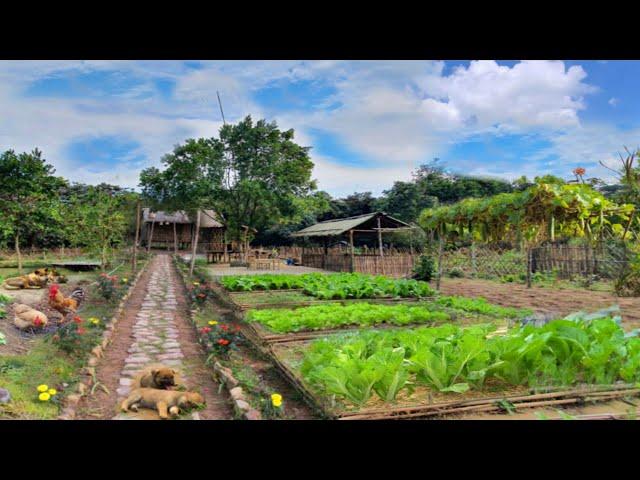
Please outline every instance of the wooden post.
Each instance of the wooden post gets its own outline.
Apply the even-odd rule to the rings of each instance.
[[[476,256],[475,243],[473,240],[470,247],[471,265],[472,271],[472,275],[474,278],[477,274],[477,265]]]
[[[19,274],[22,275],[23,273],[22,259],[19,244],[19,234],[16,230],[15,239],[15,248],[17,256]]]
[[[136,228],[133,253],[132,264],[133,272],[136,273],[137,271],[137,251],[139,239],[140,221],[140,212],[141,206],[140,201],[138,198],[136,209]]]
[[[527,270],[526,274],[527,288],[531,288],[531,284],[532,264],[532,249],[528,247],[527,252]]]
[[[177,228],[175,220],[173,223],[174,242],[174,254],[177,255],[178,253],[178,247],[177,232]]]
[[[378,237],[379,249],[380,257],[383,257],[383,253],[382,234],[380,217],[378,215],[377,219],[378,233]]]
[[[152,219],[152,223],[149,236],[148,238],[147,253],[151,252],[150,251],[153,235],[154,228],[155,222],[155,213],[150,213],[149,215]]]
[[[353,230],[349,230],[350,242],[350,261],[351,259],[350,272],[354,273],[355,269],[354,246],[353,231]]]
[[[443,253],[444,241],[443,236],[441,233],[439,236],[439,241],[438,264],[438,268],[436,282],[436,290],[440,291],[440,285],[442,273],[442,267]]]
[[[193,245],[191,262],[190,266],[189,275],[192,277],[195,264],[197,248],[198,239],[199,235],[200,221],[200,210],[197,210],[196,217],[196,228],[194,234],[194,238]]]

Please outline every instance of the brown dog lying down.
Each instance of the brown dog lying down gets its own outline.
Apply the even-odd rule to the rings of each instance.
[[[134,379],[131,387],[132,389],[141,388],[152,388],[166,390],[171,390],[175,387],[180,387],[182,383],[180,378],[180,374],[175,370],[163,364],[153,364],[146,367],[138,373]]]
[[[137,411],[139,407],[156,409],[161,419],[165,419],[169,418],[169,414],[176,415],[180,413],[180,408],[187,408],[204,404],[205,400],[201,395],[195,392],[189,392],[162,390],[150,388],[138,388],[131,391],[129,397],[122,402],[121,407],[123,411],[133,410]]]

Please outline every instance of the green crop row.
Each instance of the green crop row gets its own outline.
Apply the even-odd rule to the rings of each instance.
[[[222,277],[221,282],[224,287],[231,291],[275,290],[282,289],[303,289],[304,293],[324,300],[335,299],[391,297],[424,297],[433,296],[435,293],[427,283],[415,280],[393,279],[382,276],[377,276],[355,273],[321,274],[314,273],[298,275],[276,274],[236,276]]]
[[[321,395],[335,396],[356,405],[363,405],[375,392],[382,400],[392,402],[401,391],[421,384],[442,392],[464,392],[470,389],[482,389],[486,381],[490,379],[505,386],[573,385],[578,383],[599,384],[612,384],[617,381],[636,382],[640,380],[640,339],[625,334],[618,322],[609,318],[591,320],[576,318],[553,321],[542,327],[526,326],[513,329],[503,336],[487,336],[495,327],[485,325],[462,328],[449,324],[437,327],[407,330],[363,331],[317,340],[306,349],[300,369],[305,381]]]
[[[432,301],[438,305],[469,313],[474,313],[494,317],[509,318],[511,319],[521,317],[533,313],[530,309],[520,309],[509,307],[504,307],[492,304],[482,297],[470,298],[459,296],[440,296]]]
[[[271,330],[280,333],[338,328],[346,326],[356,325],[365,327],[383,323],[398,325],[436,323],[441,323],[451,320],[451,315],[438,306],[432,305],[411,306],[407,305],[384,305],[364,303],[359,303],[348,305],[322,305],[299,308],[294,310],[286,309],[274,309],[252,310],[248,312],[246,319],[251,322],[256,322],[267,327]]]

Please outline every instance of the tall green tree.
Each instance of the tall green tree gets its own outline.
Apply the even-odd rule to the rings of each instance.
[[[169,210],[185,210],[192,213],[205,208],[212,208],[223,217],[231,237],[241,240],[244,225],[259,231],[296,216],[300,209],[300,198],[307,196],[317,187],[311,179],[313,164],[309,157],[309,147],[303,147],[294,142],[294,130],[281,131],[275,122],[260,120],[256,123],[248,116],[237,124],[227,124],[220,129],[218,138],[190,139],[162,159],[164,170],[153,168],[142,171],[140,183],[145,197]]]
[[[22,258],[20,248],[21,243],[25,238],[51,234],[56,228],[62,225],[63,219],[60,213],[58,193],[67,183],[63,179],[54,175],[55,171],[51,165],[47,164],[40,151],[36,149],[29,153],[16,154],[12,149],[0,154],[0,233],[4,236],[12,237],[18,260],[18,269],[22,274]]]
[[[66,208],[66,217],[72,227],[68,233],[69,239],[73,245],[87,247],[91,253],[99,255],[102,269],[104,270],[114,249],[123,243],[128,224],[129,205],[134,195],[123,191],[117,192],[98,187],[88,186],[77,193],[73,194]]]

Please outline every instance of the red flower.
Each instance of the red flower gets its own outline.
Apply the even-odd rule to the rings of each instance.
[[[229,344],[230,343],[229,340],[223,339],[219,339],[218,342],[218,344],[225,346]]]
[[[226,325],[221,325],[220,328],[224,331],[228,331],[229,329],[230,328]]]
[[[209,327],[204,327],[201,329],[201,333],[206,334],[208,334],[211,330],[211,328]]]
[[[199,298],[205,298],[205,295],[201,293],[196,296]]]
[[[80,324],[84,321],[78,316],[74,316],[73,319],[74,322],[78,324]]]
[[[83,335],[87,332],[86,331],[83,327],[79,327],[77,330],[77,332],[79,335]]]

